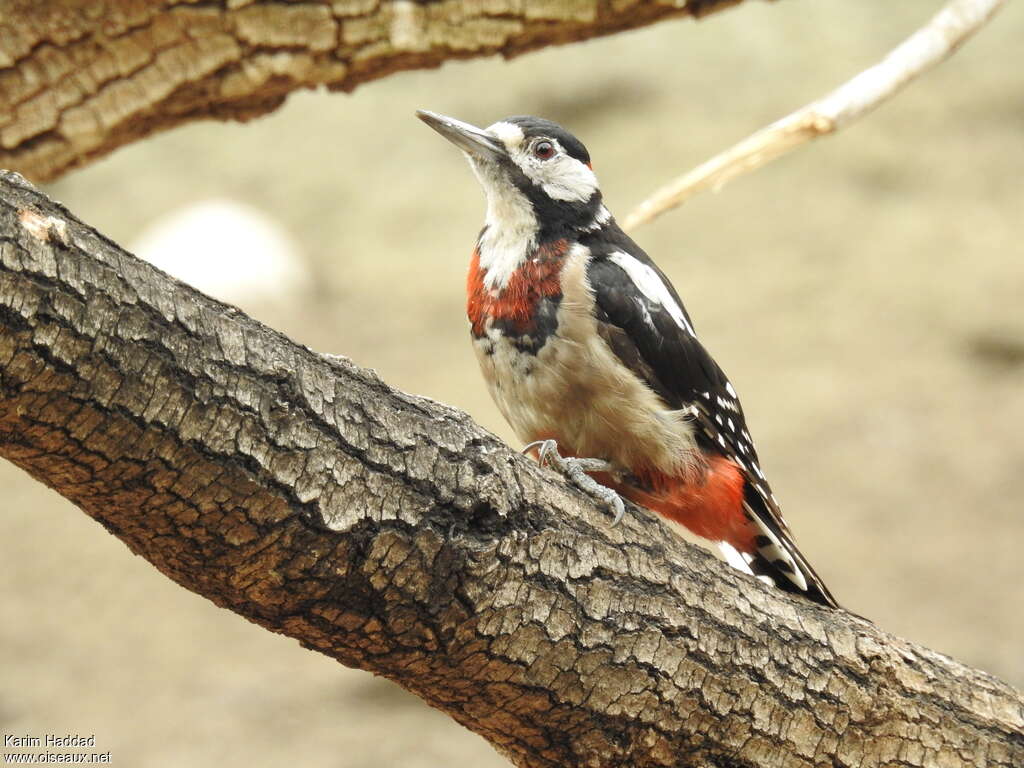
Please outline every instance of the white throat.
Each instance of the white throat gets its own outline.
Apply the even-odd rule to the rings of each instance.
[[[479,242],[479,264],[484,273],[484,285],[490,291],[497,292],[504,288],[515,271],[521,266],[536,247],[539,227],[533,208],[526,196],[487,166],[479,167],[473,162],[473,167],[486,193],[487,205],[485,220],[486,228]]]

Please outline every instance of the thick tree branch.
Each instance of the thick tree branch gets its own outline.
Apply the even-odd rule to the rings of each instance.
[[[372,374],[343,359],[327,359],[155,270],[85,226],[12,173],[0,177],[0,453],[71,500],[176,582],[251,620],[354,667],[390,677],[483,736],[519,766],[1024,766],[1024,698],[999,680],[886,634],[850,614],[825,610],[769,589],[671,535],[650,515],[634,508],[616,529],[601,510],[451,408],[392,390]]]
[[[211,117],[244,120],[276,109],[292,90],[323,85],[342,91],[401,70],[439,66],[445,60],[496,54],[510,56],[549,45],[586,39],[680,15],[699,16],[740,0],[692,0],[682,3],[659,0],[447,0],[425,3],[408,0],[342,0],[298,2],[291,0],[234,0],[214,4],[180,0],[152,4],[115,0],[69,4],[50,0],[0,0],[0,167],[12,168],[35,180],[49,180],[122,145],[189,120]]]
[[[939,12],[880,61],[823,97],[763,128],[662,187],[632,210],[624,220],[624,228],[631,230],[682,204],[693,195],[706,189],[718,190],[734,178],[762,167],[771,161],[813,140],[836,132],[878,107],[915,79],[950,56],[972,35],[989,21],[1006,0],[951,0]]]

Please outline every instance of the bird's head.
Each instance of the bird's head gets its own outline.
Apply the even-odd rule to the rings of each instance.
[[[487,196],[487,227],[506,229],[533,229],[536,240],[541,241],[562,237],[574,231],[590,229],[608,217],[587,149],[576,137],[554,122],[530,116],[510,117],[483,128],[425,110],[416,112],[423,121],[462,150],[467,157]]]

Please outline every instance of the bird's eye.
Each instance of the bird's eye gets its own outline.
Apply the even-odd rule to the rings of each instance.
[[[535,156],[542,160],[547,160],[554,156],[556,151],[552,142],[544,140],[534,145],[533,152]]]

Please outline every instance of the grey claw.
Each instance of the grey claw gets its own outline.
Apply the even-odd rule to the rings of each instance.
[[[554,440],[546,439],[548,440],[536,440],[524,446],[521,452],[525,454],[529,453],[532,449],[537,448],[537,460],[539,465],[544,466],[551,464],[554,456],[556,466],[561,466],[556,462],[560,462],[562,458],[557,450],[556,444]]]
[[[615,527],[620,523],[624,516],[625,512],[625,506],[620,496],[616,493],[611,503],[614,511],[614,516],[610,527]]]
[[[538,440],[531,442],[524,446],[521,451],[522,454],[526,454],[535,447],[542,446],[548,441],[542,440]]]
[[[578,488],[612,509],[613,513],[612,527],[618,526],[625,514],[625,506],[619,494],[612,489],[600,484],[586,472],[606,472],[617,477],[620,471],[606,460],[589,458],[563,458],[558,451],[556,441],[550,439],[531,442],[522,449],[524,454],[536,447],[538,451],[538,464],[550,467],[560,472]]]

